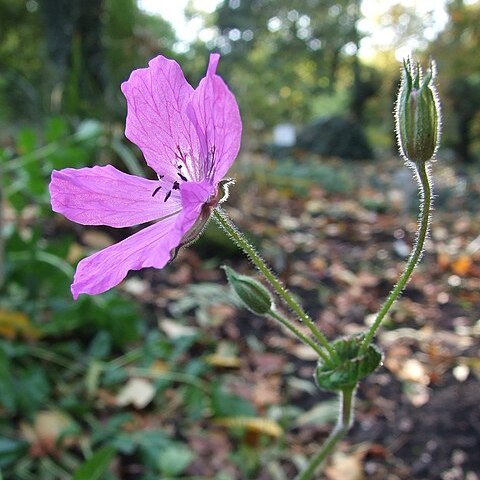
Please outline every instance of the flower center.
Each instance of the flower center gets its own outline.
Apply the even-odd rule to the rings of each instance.
[[[185,233],[178,246],[171,250],[170,255],[170,261],[174,260],[181,248],[190,244],[196,240],[202,232],[208,222],[212,212],[217,205],[222,201],[223,192],[221,188],[217,188],[216,192],[210,196],[209,200],[202,205],[199,217],[197,219],[192,227]]]
[[[170,190],[168,190],[164,198],[164,202],[165,202],[169,199],[171,195],[173,190],[180,190],[180,185],[179,181],[175,180],[174,180],[172,184],[172,186]],[[156,197],[154,196],[162,189],[162,185],[156,187],[152,193],[152,197]],[[176,173],[182,181],[187,182],[188,180],[180,171]],[[164,175],[159,175],[159,181],[161,181],[164,177]],[[176,169],[181,169],[182,165],[178,165]]]

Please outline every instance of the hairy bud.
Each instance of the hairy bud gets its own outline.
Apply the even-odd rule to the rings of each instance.
[[[265,315],[272,311],[274,304],[270,292],[258,281],[250,277],[244,275],[240,275],[228,266],[223,266],[229,283],[234,291],[247,309],[259,315]]]
[[[440,129],[440,106],[436,89],[433,82],[434,74],[434,65],[424,74],[419,64],[409,59],[404,61],[402,79],[396,106],[396,133],[400,151],[406,160],[414,162],[425,162],[433,158],[439,143]]]

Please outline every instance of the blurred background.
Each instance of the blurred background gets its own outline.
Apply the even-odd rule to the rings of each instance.
[[[226,263],[245,273],[252,269],[216,226],[210,224],[201,239],[164,269],[133,272],[121,286],[102,295],[73,301],[69,289],[77,260],[126,237],[132,230],[84,227],[51,212],[48,185],[52,169],[111,164],[128,173],[152,177],[138,149],[124,138],[126,104],[119,87],[134,68],[144,67],[157,53],[176,59],[194,87],[203,76],[211,50],[222,54],[219,70],[238,100],[244,124],[242,151],[231,173],[237,180],[226,209],[292,289],[329,338],[359,331],[368,323],[397,278],[414,239],[417,210],[416,184],[396,152],[392,115],[402,60],[412,51],[425,66],[434,58],[443,110],[442,146],[432,170],[437,194],[431,237],[422,263],[377,340],[385,353],[385,365],[359,387],[358,421],[325,471],[328,480],[397,479],[479,480],[479,399],[480,223],[477,212],[480,195],[480,5],[479,1],[301,0],[0,0],[0,475],[11,480],[238,479],[285,480],[294,476],[330,431],[336,412],[335,398],[318,391],[313,382],[314,358],[277,326],[243,311],[227,288],[220,265]]]

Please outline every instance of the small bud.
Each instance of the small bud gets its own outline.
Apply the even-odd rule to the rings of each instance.
[[[440,131],[440,107],[436,90],[433,83],[434,71],[434,64],[424,76],[422,69],[418,63],[414,63],[409,59],[404,62],[403,73],[396,108],[396,133],[400,151],[406,160],[414,162],[425,162],[433,158],[438,146]]]
[[[270,292],[258,281],[250,277],[244,275],[240,275],[228,266],[223,266],[229,283],[246,308],[259,315],[265,315],[272,311],[274,304]]]

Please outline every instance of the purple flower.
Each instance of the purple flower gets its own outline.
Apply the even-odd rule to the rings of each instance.
[[[113,227],[127,227],[152,221],[156,222],[124,240],[84,259],[78,264],[71,290],[75,300],[81,292],[92,295],[104,292],[120,283],[129,271],[150,267],[162,268],[174,257],[179,247],[191,241],[198,235],[222,196],[221,182],[238,154],[240,145],[242,125],[236,100],[222,79],[215,73],[220,55],[211,54],[206,75],[195,90],[186,80],[180,67],[175,61],[159,56],[150,61],[148,68],[133,71],[128,81],[122,83],[122,90],[127,100],[128,109],[125,135],[141,149],[148,165],[156,172],[158,180],[149,180],[121,172],[111,165],[77,169],[69,168],[53,172],[50,187],[52,208],[71,220],[84,225],[105,225]]]

